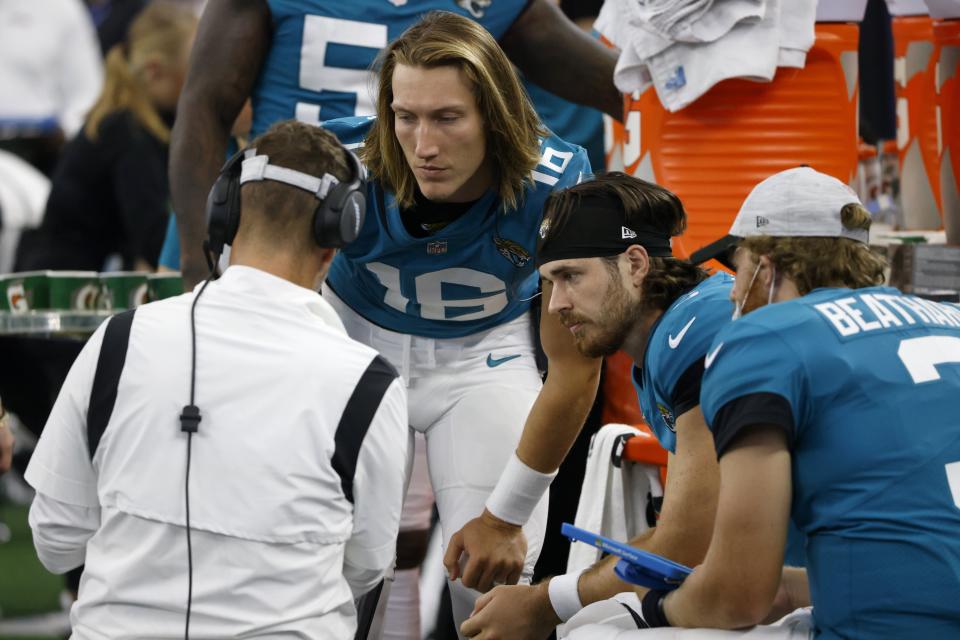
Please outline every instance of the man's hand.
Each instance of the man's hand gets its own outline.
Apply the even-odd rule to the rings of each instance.
[[[461,579],[464,586],[486,592],[496,584],[516,584],[522,572],[527,550],[527,542],[521,527],[499,520],[485,509],[481,516],[473,519],[452,536],[444,558],[444,564],[451,580]],[[461,574],[459,557],[465,552],[468,557]]]
[[[542,640],[548,637],[551,631],[561,622],[551,606],[547,589],[547,581],[534,586],[525,585],[507,586],[498,586],[478,599],[472,614],[461,626],[461,633],[465,636],[482,640]]]
[[[8,422],[5,411],[0,418],[0,475],[8,472],[12,465],[12,459],[14,444],[14,438]],[[0,408],[0,412],[4,411]]]

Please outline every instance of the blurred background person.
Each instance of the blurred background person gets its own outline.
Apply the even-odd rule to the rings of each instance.
[[[167,175],[168,146],[177,103],[185,76],[187,62],[196,27],[196,18],[191,9],[160,0],[149,5],[133,22],[125,41],[112,47],[107,57],[105,85],[81,132],[66,145],[52,177],[52,188],[41,227],[22,236],[16,264],[18,270],[47,269],[102,270],[109,256],[119,253],[124,269],[155,269],[167,224],[169,191]]]
[[[605,169],[603,113],[596,108],[572,102],[557,95],[528,80],[525,75],[524,86],[539,116],[548,129],[564,140],[583,147],[587,151],[592,169],[596,172],[601,172]],[[604,0],[549,0],[557,5],[566,16],[583,31],[593,37],[597,37],[592,27]]]
[[[148,4],[148,0],[86,0],[86,4],[96,29],[97,35],[103,56],[107,56],[112,47],[123,42],[131,23],[136,17]]]
[[[103,64],[96,32],[89,14],[80,0],[4,0],[0,5],[0,90],[0,149],[15,153],[48,175],[52,172],[64,141],[73,137],[80,128],[103,83]]]

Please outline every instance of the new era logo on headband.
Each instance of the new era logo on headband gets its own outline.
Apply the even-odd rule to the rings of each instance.
[[[541,239],[545,239],[550,227],[551,219],[544,219],[539,229],[539,235]]]
[[[552,261],[615,256],[638,244],[645,248],[650,257],[672,257],[670,234],[651,223],[645,223],[628,218],[622,202],[615,195],[589,192],[575,201],[575,214],[567,216],[562,225],[540,230],[546,232],[537,247],[535,258],[538,268]]]
[[[756,216],[756,227],[759,228],[767,225],[770,224],[770,220],[762,216]]]

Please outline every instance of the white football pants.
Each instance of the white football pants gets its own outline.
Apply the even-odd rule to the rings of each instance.
[[[426,436],[429,473],[437,504],[445,550],[452,535],[483,511],[485,503],[517,445],[528,414],[542,385],[536,363],[530,317],[526,315],[487,331],[461,338],[437,339],[397,333],[373,324],[345,305],[328,287],[324,286],[323,296],[337,311],[351,337],[374,348],[396,368],[407,383],[410,426]],[[542,547],[547,515],[548,497],[546,493],[524,528],[528,549],[521,582],[529,582]],[[458,581],[449,583],[455,622],[458,626],[470,615],[479,592],[466,588]]]

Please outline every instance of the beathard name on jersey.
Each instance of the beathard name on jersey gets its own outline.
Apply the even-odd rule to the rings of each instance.
[[[817,310],[825,317],[840,336],[847,337],[861,333],[890,328],[921,324],[935,326],[960,327],[960,308],[934,302],[911,296],[877,293],[864,293],[814,305]]]

